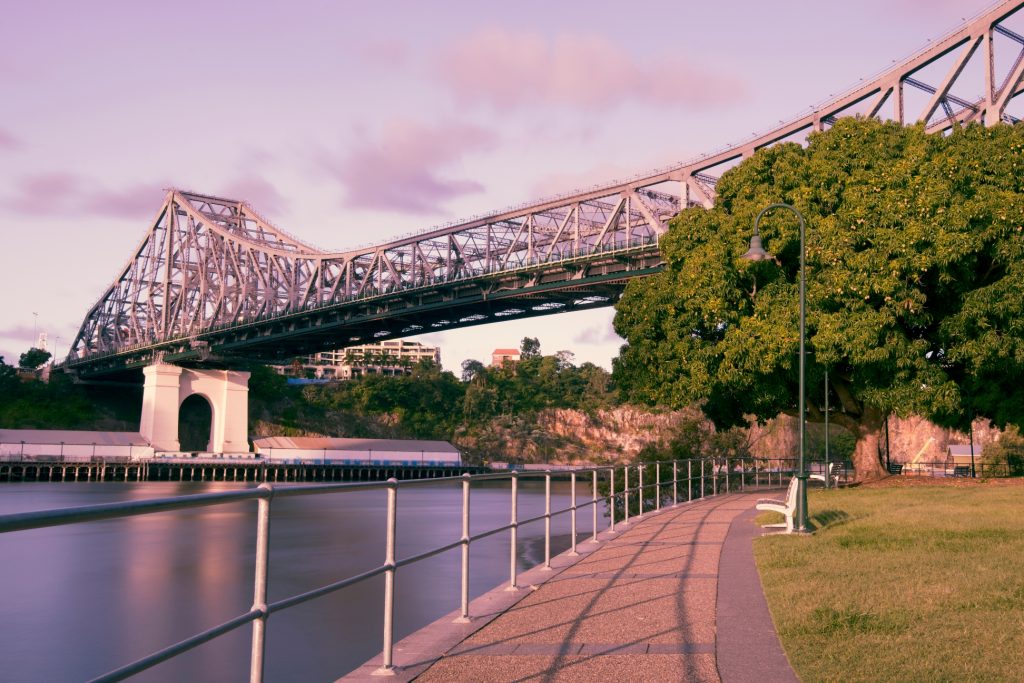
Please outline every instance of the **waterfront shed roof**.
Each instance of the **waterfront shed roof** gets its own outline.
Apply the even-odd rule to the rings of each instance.
[[[0,443],[15,444],[21,443],[32,444],[55,444],[117,446],[149,446],[148,441],[138,432],[104,431],[23,429],[0,429]]]
[[[257,449],[274,448],[272,449],[331,450],[347,451],[408,452],[422,451],[429,452],[459,453],[458,449],[447,441],[433,440],[371,439],[325,437],[300,437],[277,436],[254,439]]]

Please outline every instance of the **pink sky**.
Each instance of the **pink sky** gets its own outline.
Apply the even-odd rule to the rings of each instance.
[[[0,352],[10,364],[31,344],[34,316],[63,354],[86,312],[129,257],[170,185],[247,199],[277,225],[311,243],[338,250],[381,240],[465,216],[676,162],[749,137],[870,76],[992,4],[977,0],[863,0],[844,2],[725,0],[718,2],[435,2],[339,3],[326,0],[283,3],[181,2],[43,2],[6,7],[0,32]],[[579,360],[609,366],[621,342],[611,331],[611,308],[428,335],[423,340],[441,345],[444,366],[457,371],[463,358],[488,359],[492,348],[517,346],[523,336],[537,336],[545,353],[570,348]]]

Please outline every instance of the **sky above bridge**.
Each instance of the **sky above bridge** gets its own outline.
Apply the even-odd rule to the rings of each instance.
[[[609,2],[344,2],[52,2],[43,0],[6,6],[0,30],[0,352],[10,364],[33,343],[36,330],[49,332],[51,350],[64,354],[90,306],[101,296],[152,223],[169,186],[247,200],[276,225],[320,247],[340,250],[382,241],[449,221],[682,161],[753,136],[880,72],[994,3],[983,0],[863,0],[856,2],[725,0],[714,3],[663,1]],[[444,366],[457,372],[466,357],[487,361],[493,348],[517,346],[523,336],[539,337],[544,353],[571,349],[578,359],[609,367],[622,341],[612,331],[613,309],[605,309],[488,325],[413,338],[441,346]]]

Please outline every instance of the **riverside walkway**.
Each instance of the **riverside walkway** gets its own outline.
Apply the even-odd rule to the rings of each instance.
[[[751,549],[751,539],[761,531],[752,522],[757,494],[730,494],[663,509],[599,535],[600,543],[580,543],[576,558],[565,552],[552,560],[552,569],[535,568],[520,575],[518,591],[500,587],[472,602],[470,624],[454,623],[455,612],[396,644],[393,681],[706,681],[775,683],[797,680],[781,650],[762,592]],[[379,656],[340,680],[347,681],[389,680],[373,674],[381,662]]]

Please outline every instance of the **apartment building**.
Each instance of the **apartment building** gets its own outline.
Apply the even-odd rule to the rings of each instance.
[[[380,342],[369,343],[337,350],[324,352],[298,359],[287,365],[274,366],[280,374],[326,380],[345,380],[368,375],[399,376],[411,373],[412,368],[422,360],[430,360],[440,365],[440,348],[416,342],[401,340],[388,340]]]

